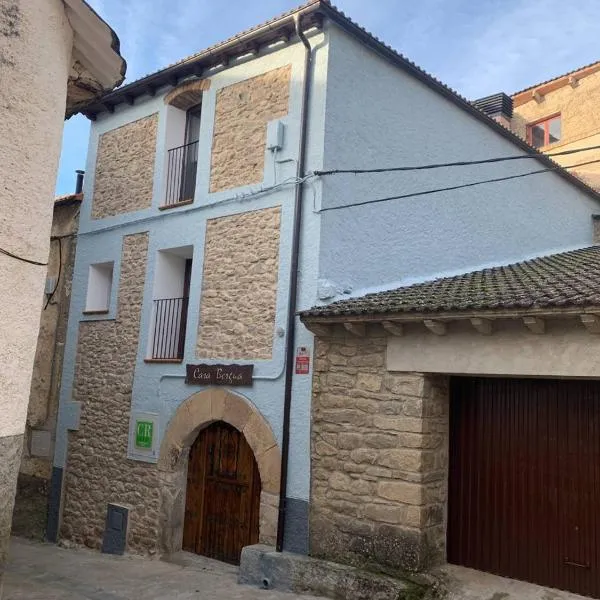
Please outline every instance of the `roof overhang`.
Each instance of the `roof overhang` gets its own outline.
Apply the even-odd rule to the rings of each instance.
[[[565,319],[577,319],[591,333],[600,333],[600,306],[590,306],[586,307],[571,306],[567,307],[463,311],[457,312],[422,312],[333,315],[322,316],[308,315],[300,313],[300,318],[306,327],[318,337],[327,337],[332,335],[335,325],[341,325],[348,331],[357,335],[364,335],[366,325],[381,325],[390,335],[403,336],[403,325],[421,324],[434,334],[445,336],[449,322],[463,321],[470,322],[476,332],[489,335],[493,330],[493,321],[508,320],[522,320],[523,324],[533,333],[544,333],[545,329],[544,324],[546,320]]]
[[[332,5],[329,0],[312,0],[297,8],[256,27],[250,29],[177,63],[106,94],[86,108],[84,114],[93,121],[100,112],[114,112],[116,106],[124,103],[132,105],[136,98],[147,94],[154,96],[158,89],[168,86],[174,87],[186,79],[202,77],[208,71],[220,66],[226,67],[238,58],[251,54],[256,55],[261,48],[282,40],[286,42],[295,36],[297,21],[304,31],[317,27],[321,28],[326,20],[337,25],[387,61],[403,70],[477,119],[483,122],[524,151],[596,200],[600,201],[600,194],[543,153],[534,148],[524,140],[476,107],[466,99],[367,31]],[[75,3],[83,0],[67,0]]]
[[[85,0],[64,0],[65,12],[73,31],[72,65],[68,83],[66,118],[83,110],[99,96],[114,89],[124,81],[126,63],[120,54],[119,38],[106,22],[94,11]]]
[[[113,112],[115,107],[120,104],[134,104],[135,98],[145,95],[154,96],[158,90],[166,86],[174,87],[191,78],[201,78],[208,71],[220,66],[227,66],[240,57],[248,55],[255,55],[263,48],[281,41],[287,42],[294,37],[296,29],[296,20],[300,18],[303,31],[322,26],[322,17],[319,13],[323,0],[313,0],[304,5],[256,27],[250,29],[157,72],[142,78],[107,94],[87,108],[84,114],[93,120],[99,112]]]
[[[512,95],[513,102],[513,106],[518,107],[532,100],[540,100],[547,94],[568,85],[576,87],[581,79],[600,71],[600,60],[598,62],[591,64],[548,81],[536,85],[516,93]]]

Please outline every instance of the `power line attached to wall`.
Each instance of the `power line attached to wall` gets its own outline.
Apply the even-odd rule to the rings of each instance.
[[[524,155],[513,155],[467,161],[459,161],[444,163],[436,163],[408,166],[388,167],[361,169],[340,169],[320,170],[314,171],[314,175],[319,176],[324,176],[344,174],[371,174],[391,172],[405,172],[455,167],[481,165],[512,161],[531,159],[539,159],[544,157],[550,157],[565,156],[593,150],[600,150],[600,145],[596,145],[577,149],[566,150],[558,152],[546,154],[539,153]],[[580,165],[572,165],[564,168],[571,168]]]
[[[564,167],[559,166],[546,168],[519,174],[483,180],[452,186],[427,190],[363,201],[350,204],[321,208],[315,212],[319,213],[344,209],[372,204],[421,196],[450,191],[482,185],[490,183],[495,183],[551,172],[555,172],[562,169],[578,168],[592,164],[596,164],[600,163],[599,159]]]
[[[9,257],[26,263],[38,266],[46,266],[49,264],[46,262],[41,262],[29,259],[18,255],[4,249],[0,247],[0,253]]]

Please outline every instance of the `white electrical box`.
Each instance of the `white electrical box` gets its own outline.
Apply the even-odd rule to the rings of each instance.
[[[283,148],[284,140],[285,125],[282,121],[278,120],[277,121],[273,121],[268,124],[267,133],[267,148],[272,152],[279,151]]]
[[[45,294],[49,295],[52,294],[55,289],[57,281],[56,277],[47,277],[45,287]]]

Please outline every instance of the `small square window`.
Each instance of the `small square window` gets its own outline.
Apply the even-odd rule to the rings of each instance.
[[[108,262],[90,265],[89,270],[85,313],[104,313],[109,311],[110,301],[112,286],[114,262]]]
[[[561,115],[556,115],[527,126],[527,139],[530,144],[537,148],[558,142],[561,138]]]

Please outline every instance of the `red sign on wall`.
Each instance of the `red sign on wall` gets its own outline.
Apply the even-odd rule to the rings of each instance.
[[[295,371],[297,375],[305,375],[309,374],[310,370],[310,357],[309,353],[308,348],[304,347],[298,347],[297,350]]]

